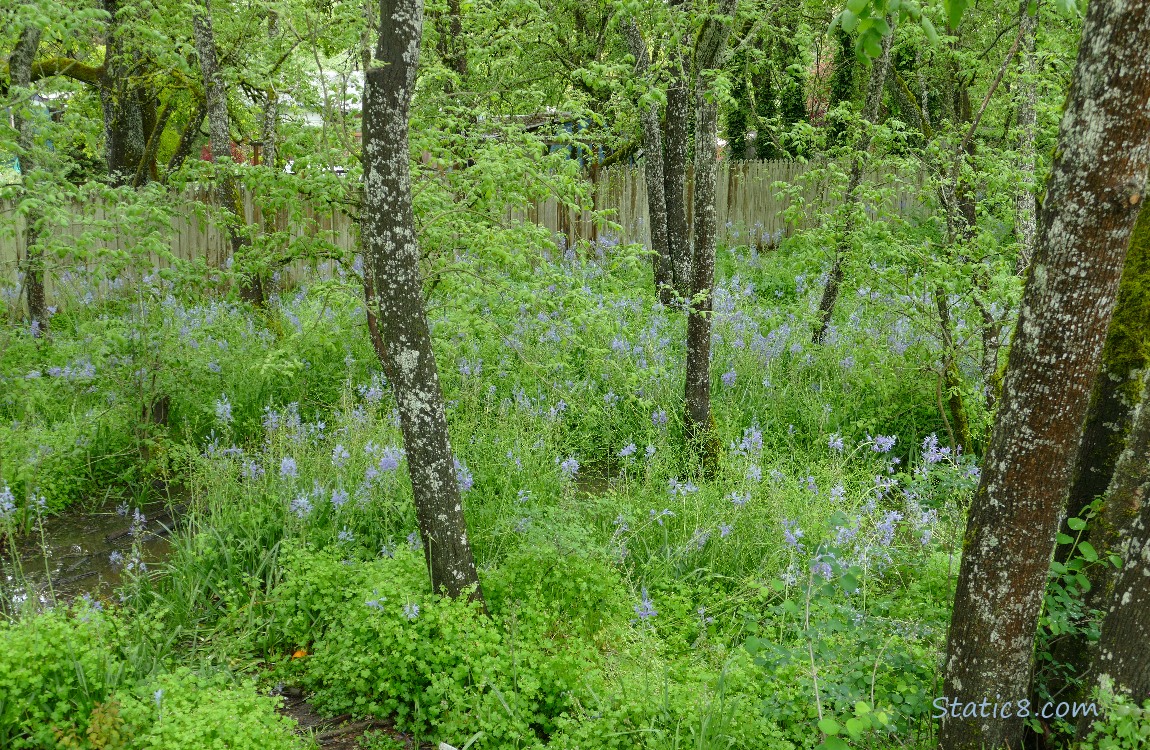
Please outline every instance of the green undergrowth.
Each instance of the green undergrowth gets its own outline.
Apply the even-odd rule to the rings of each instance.
[[[22,390],[2,407],[29,430],[4,447],[3,480],[13,500],[4,520],[11,530],[38,518],[37,497],[51,510],[120,486],[116,476],[181,478],[189,505],[166,562],[145,569],[129,554],[120,595],[99,613],[82,608],[22,617],[4,629],[4,638],[53,638],[61,665],[83,651],[85,690],[61,689],[30,708],[0,694],[7,736],[27,747],[56,747],[52,726],[82,747],[104,747],[87,734],[91,726],[122,726],[138,747],[197,747],[180,734],[222,723],[212,717],[228,700],[251,707],[237,731],[290,743],[272,709],[278,688],[302,687],[322,712],[386,718],[415,738],[477,748],[805,748],[927,746],[963,508],[978,478],[973,459],[951,451],[935,402],[934,343],[889,299],[853,294],[827,347],[810,345],[820,267],[809,249],[797,243],[766,257],[742,247],[725,254],[715,300],[713,390],[719,466],[706,480],[682,442],[683,315],[654,303],[641,258],[625,248],[540,264],[532,284],[495,277],[482,287],[455,281],[431,316],[461,490],[486,606],[439,598],[427,581],[392,395],[367,340],[355,283],[327,282],[280,295],[259,313],[219,299],[182,299],[156,278],[146,283],[143,307],[117,296],[59,313],[48,338],[11,330],[0,358],[5,378]],[[107,350],[91,349],[92,378],[47,374],[40,362],[74,360],[88,334]],[[43,669],[12,673],[8,690],[27,692]],[[164,402],[165,419],[141,423],[142,405]],[[49,440],[81,447],[37,452],[33,446]],[[101,428],[121,443],[80,439]]]

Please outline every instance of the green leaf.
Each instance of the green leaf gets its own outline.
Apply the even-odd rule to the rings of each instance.
[[[1086,521],[1082,519],[1078,518],[1071,518],[1067,520],[1067,524],[1070,529],[1077,531],[1084,529],[1086,525]]]
[[[869,728],[869,724],[857,718],[852,717],[845,722],[845,726],[848,733],[852,739],[858,739],[865,730]]]
[[[951,28],[957,28],[961,22],[964,13],[968,6],[968,0],[944,0],[944,5],[947,11],[948,23]]]
[[[841,739],[833,736],[829,736],[826,741],[819,745],[815,750],[850,750],[849,745]]]
[[[1111,554],[1108,558],[1111,564],[1116,568],[1121,568],[1122,564],[1122,560],[1120,556]]]
[[[920,24],[929,41],[933,45],[937,45],[939,42],[939,36],[931,20],[927,16],[923,15],[920,20]]]
[[[1095,562],[1098,558],[1098,554],[1092,545],[1088,542],[1083,541],[1079,543],[1078,548],[1084,558],[1089,562]]]
[[[1057,544],[1064,545],[1073,543],[1073,538],[1063,533],[1059,533],[1056,538]]]
[[[849,0],[846,4],[846,10],[856,15],[861,14],[868,4],[868,0]]]
[[[839,734],[843,728],[834,718],[828,716],[819,721],[818,724],[819,729],[828,736],[832,737]]]
[[[868,56],[873,59],[877,59],[882,55],[881,36],[872,29],[865,34],[862,38],[863,49]]]
[[[840,22],[842,29],[848,33],[854,31],[858,23],[858,16],[848,10],[844,10],[840,15]]]

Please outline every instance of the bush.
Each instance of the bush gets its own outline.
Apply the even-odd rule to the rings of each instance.
[[[295,722],[275,710],[280,699],[259,695],[252,684],[234,684],[224,673],[198,674],[187,668],[182,668],[117,694],[123,725],[131,738],[127,746],[133,750],[188,750],[204,748],[259,748],[263,750],[295,750],[304,744],[291,733]]]
[[[0,624],[0,746],[11,749],[54,747],[57,735],[84,734],[93,711],[104,701],[123,675],[125,666],[109,645],[115,638],[116,622],[99,612],[84,607],[74,616],[62,610],[51,610],[19,622]]]

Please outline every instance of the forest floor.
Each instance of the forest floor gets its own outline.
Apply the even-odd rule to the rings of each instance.
[[[826,735],[818,710],[877,747],[926,747],[934,741],[932,711],[964,507],[978,479],[977,459],[947,444],[932,368],[938,349],[915,301],[869,292],[844,296],[841,324],[822,347],[810,344],[822,255],[799,242],[764,257],[746,246],[723,252],[715,297],[713,410],[720,455],[710,478],[683,440],[682,403],[685,316],[654,301],[645,259],[626,247],[541,264],[529,279],[486,274],[484,284],[457,281],[431,319],[467,522],[488,613],[429,590],[393,396],[365,333],[360,291],[349,281],[326,281],[279,292],[261,312],[218,296],[184,295],[154,278],[144,304],[111,291],[61,305],[48,339],[9,330],[0,351],[3,481],[13,499],[2,520],[23,551],[21,566],[6,558],[5,597],[18,612],[0,627],[0,686],[21,697],[17,713],[0,712],[0,744],[31,749],[59,734],[121,731],[166,750],[220,741],[275,750],[321,746],[390,750],[426,741],[473,748],[814,750]],[[170,498],[157,498],[157,481],[182,488]]]

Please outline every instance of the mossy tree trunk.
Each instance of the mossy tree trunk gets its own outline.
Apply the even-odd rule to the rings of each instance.
[[[1103,348],[1100,369],[1093,386],[1077,452],[1064,519],[1079,518],[1098,497],[1104,498],[1099,514],[1080,532],[1071,529],[1064,520],[1062,532],[1071,538],[1089,543],[1103,559],[1118,552],[1120,536],[1127,531],[1136,513],[1129,462],[1120,472],[1119,467],[1137,441],[1131,430],[1135,413],[1144,399],[1145,376],[1150,366],[1150,213],[1142,209],[1133,230],[1118,293],[1118,298]],[[1052,647],[1052,657],[1062,667],[1047,680],[1050,691],[1085,699],[1089,685],[1076,685],[1073,678],[1086,674],[1092,650],[1085,630],[1093,613],[1107,608],[1117,570],[1101,561],[1084,569],[1090,588],[1083,592],[1083,622],[1079,623],[1080,629],[1057,640]],[[1075,544],[1058,544],[1053,558],[1060,563],[1067,563]]]
[[[24,196],[31,196],[35,188],[37,166],[35,156],[35,125],[30,121],[32,64],[40,43],[41,30],[30,25],[22,29],[9,59],[9,68],[12,81],[10,100],[13,104],[12,115],[17,136],[18,158]],[[25,214],[23,270],[25,294],[30,321],[42,333],[46,332],[49,324],[44,281],[44,263],[42,249],[39,245],[39,229],[42,213],[34,208]]]
[[[1092,3],[1088,9],[1072,84],[1062,122],[1045,205],[1038,228],[1036,249],[1009,359],[1002,401],[983,467],[981,482],[969,511],[944,668],[943,695],[962,704],[994,700],[1018,700],[1028,696],[1036,632],[1061,510],[1068,492],[1075,452],[1117,293],[1128,244],[1150,165],[1150,113],[1144,105],[1150,93],[1150,0],[1127,3]],[[1019,747],[1024,721],[1015,712],[1011,717],[947,716],[940,725],[940,745],[943,750]]]
[[[424,303],[412,194],[409,157],[409,112],[414,90],[423,22],[423,0],[381,0],[380,15],[382,22],[374,63],[366,73],[364,117],[364,184],[361,231],[365,254],[366,293],[370,327],[378,332],[377,351],[397,400],[420,532],[433,588],[454,597],[469,591],[472,598],[483,601],[468,537],[460,489],[455,475],[444,404]]]
[[[1150,696],[1150,556],[1150,422],[1150,405],[1144,400],[1136,411],[1127,446],[1120,459],[1106,497],[1106,519],[1112,526],[1122,528],[1121,545],[1115,550],[1123,561],[1112,585],[1106,588],[1107,611],[1102,623],[1099,643],[1087,682],[1088,686],[1096,686],[1104,675],[1110,678],[1116,691],[1133,697],[1139,705]],[[1084,720],[1079,723],[1079,737],[1086,733],[1091,722]]]

